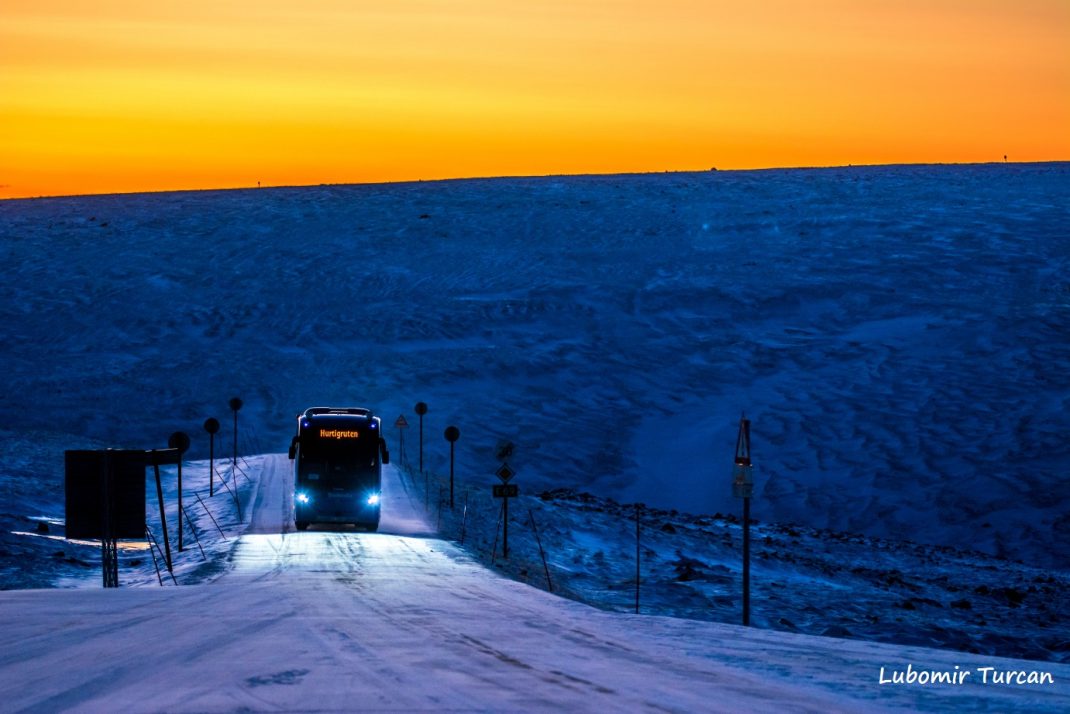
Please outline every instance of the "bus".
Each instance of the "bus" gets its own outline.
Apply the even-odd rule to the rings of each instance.
[[[297,530],[306,530],[310,524],[349,524],[375,531],[380,523],[381,467],[389,462],[389,453],[382,435],[380,418],[363,408],[314,407],[297,416],[297,433],[292,440],[288,455],[294,462],[294,519]]]

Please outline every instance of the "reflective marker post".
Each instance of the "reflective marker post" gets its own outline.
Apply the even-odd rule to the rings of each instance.
[[[733,472],[733,496],[743,498],[743,603],[742,624],[749,627],[750,613],[750,570],[749,566],[750,548],[749,528],[750,522],[750,500],[753,494],[753,466],[751,460],[750,435],[750,421],[741,417],[736,447]]]

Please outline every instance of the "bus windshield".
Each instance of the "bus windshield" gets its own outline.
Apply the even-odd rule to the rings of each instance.
[[[377,468],[379,453],[379,441],[377,431],[345,423],[314,423],[302,434],[300,456],[304,472],[322,472],[323,477],[330,479],[339,471],[356,472],[364,472]]]

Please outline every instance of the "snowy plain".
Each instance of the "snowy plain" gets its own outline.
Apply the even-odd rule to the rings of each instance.
[[[228,397],[242,396],[241,452],[248,455],[283,451],[297,411],[313,404],[374,405],[389,425],[396,414],[408,414],[408,455],[414,457],[416,400],[427,401],[427,464],[439,477],[448,467],[442,428],[459,425],[458,466],[466,485],[490,487],[497,439],[515,441],[522,493],[571,489],[597,494],[589,504],[573,493],[524,505],[544,509],[554,564],[574,597],[614,611],[629,599],[627,565],[599,560],[629,547],[619,524],[592,526],[639,500],[650,506],[650,528],[695,531],[682,545],[659,534],[651,546],[654,612],[737,622],[738,527],[712,514],[739,513],[728,486],[736,426],[743,410],[752,421],[762,577],[787,590],[755,593],[760,626],[1032,658],[1029,668],[1058,668],[1070,649],[1068,618],[1070,411],[1070,165],[904,167],[492,180],[0,201],[0,338],[0,412],[7,455],[0,465],[0,588],[27,588],[95,584],[93,551],[38,534],[42,522],[61,534],[63,449],[162,446],[177,428],[194,436],[193,459],[207,457],[204,417],[220,417],[229,444]],[[226,571],[231,545],[217,543],[207,562],[181,566],[186,582],[210,582]],[[1046,706],[1044,694],[1030,689],[995,708]],[[143,554],[130,585],[159,585]],[[935,663],[977,663],[973,655],[950,651],[925,656]],[[866,675],[846,675],[872,696],[867,656],[851,655]],[[913,691],[889,705],[922,708],[928,695]],[[833,639],[832,649],[854,653],[868,644]]]

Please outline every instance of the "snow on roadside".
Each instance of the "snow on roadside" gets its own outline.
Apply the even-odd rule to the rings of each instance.
[[[977,552],[757,521],[752,524],[751,619],[753,626],[773,630],[939,648],[1006,657],[1070,663],[1070,576]],[[636,547],[635,506],[565,488],[526,495],[520,479],[521,497],[510,502],[510,558],[502,558],[501,500],[492,498],[490,480],[477,486],[465,479],[455,485],[455,510],[448,509],[448,478],[432,474],[429,518],[443,537],[459,542],[468,550],[499,571],[533,585],[610,611],[631,612],[635,609]],[[645,507],[640,511],[640,613],[731,623],[740,623],[742,527],[736,515],[698,515]],[[410,468],[404,473],[418,501],[425,490],[419,476]]]
[[[267,456],[239,456],[236,471],[228,458],[215,461],[216,478],[210,488],[208,460],[183,462],[183,490],[182,551],[179,547],[178,528],[177,465],[160,466],[167,534],[165,541],[153,468],[146,469],[146,523],[153,540],[119,540],[119,578],[121,587],[154,586],[198,583],[212,579],[226,570],[228,550],[249,525],[249,510],[257,492],[260,472]],[[1,558],[0,563],[5,563],[3,589],[51,587],[69,588],[101,587],[100,541],[69,540],[65,537],[62,500],[57,507],[54,491],[50,498],[41,501],[41,515],[21,518],[4,532],[5,554],[16,549],[25,554],[20,558]],[[28,556],[45,565],[45,570],[19,575],[15,567]],[[166,551],[170,549],[173,574],[166,568]],[[43,556],[51,550],[52,557]]]

